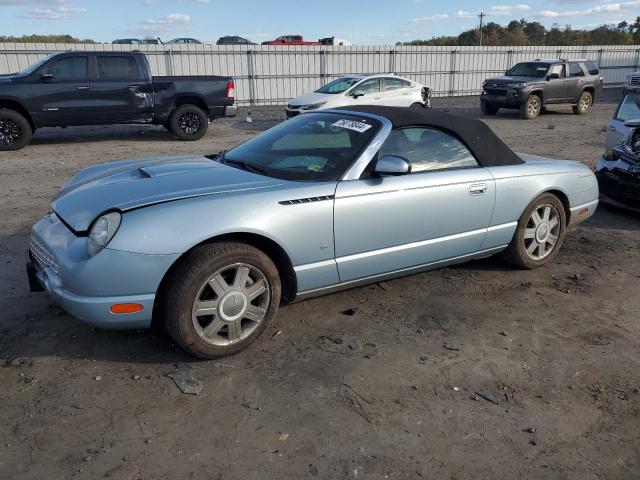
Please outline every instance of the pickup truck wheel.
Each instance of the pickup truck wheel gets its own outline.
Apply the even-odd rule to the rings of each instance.
[[[521,118],[526,119],[532,119],[538,116],[542,108],[542,103],[540,97],[535,94],[531,94],[527,99],[520,107],[520,114]]]
[[[572,107],[575,114],[584,114],[588,112],[592,105],[593,101],[593,97],[590,92],[584,91],[580,96],[578,100],[577,104]]]
[[[525,269],[532,269],[544,265],[553,259],[559,250],[566,233],[566,213],[562,202],[554,195],[550,193],[545,193],[536,198],[525,211],[520,219],[512,241],[503,254],[504,258],[510,263]]]
[[[163,284],[159,304],[168,333],[181,347],[197,357],[209,359],[233,354],[243,349],[261,335],[277,312],[281,296],[281,283],[276,266],[264,252],[248,244],[231,242],[221,242],[201,246],[188,253],[173,270]]]
[[[25,117],[16,111],[8,109],[0,109],[0,151],[13,151],[21,149],[29,143],[32,137],[32,130],[31,126]]]
[[[421,103],[417,102],[414,103],[409,106],[412,108],[420,108],[424,109],[425,107],[425,105]]]
[[[485,102],[481,102],[481,109],[482,113],[488,115],[492,116],[497,114],[500,109],[500,108],[496,106],[493,104]]]
[[[204,136],[208,128],[208,118],[204,111],[195,105],[182,105],[175,110],[172,115],[170,121],[170,128],[172,132],[182,140],[191,141],[198,140]]]

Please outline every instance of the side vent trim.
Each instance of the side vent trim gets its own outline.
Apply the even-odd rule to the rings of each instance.
[[[311,203],[321,201],[333,200],[335,195],[327,195],[325,196],[311,197],[305,198],[280,201],[279,204],[284,205],[294,205],[298,204]]]

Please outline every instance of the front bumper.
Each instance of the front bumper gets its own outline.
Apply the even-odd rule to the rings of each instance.
[[[527,94],[520,90],[505,88],[503,89],[497,89],[483,90],[481,97],[481,101],[501,108],[519,108],[522,103],[526,100]]]
[[[601,197],[604,202],[620,207],[630,209],[636,211],[640,211],[640,164],[634,164],[624,161],[623,159],[611,160],[602,156],[596,165],[595,172],[598,181]]]
[[[162,278],[179,255],[149,255],[113,250],[106,248],[93,257],[88,256],[86,248],[86,237],[78,237],[65,226],[54,214],[50,214],[33,226],[27,271],[32,292],[45,289],[53,301],[73,316],[85,323],[102,328],[115,329],[128,329],[147,328],[151,324],[155,294]],[[135,303],[142,305],[142,311],[125,314],[115,314],[110,311],[112,304]]]

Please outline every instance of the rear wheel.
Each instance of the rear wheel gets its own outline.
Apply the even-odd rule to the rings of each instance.
[[[233,354],[245,348],[264,331],[277,312],[281,294],[281,284],[276,266],[266,254],[251,245],[241,243],[221,242],[198,247],[188,254],[171,273],[164,283],[160,298],[160,306],[166,328],[176,342],[193,355],[203,358],[213,358]]]
[[[578,100],[577,104],[572,107],[575,114],[583,114],[587,113],[590,109],[593,103],[593,97],[590,92],[584,91],[580,96]]]
[[[16,111],[8,109],[0,109],[0,151],[13,151],[21,149],[29,143],[32,137],[32,130],[31,126],[25,117]]]
[[[204,136],[208,128],[208,118],[205,112],[200,108],[194,105],[189,104],[178,107],[171,116],[169,124],[172,132],[182,140],[191,141],[198,140]]]
[[[412,108],[425,108],[424,104],[417,102],[414,103],[409,106]]]
[[[493,104],[485,102],[481,102],[481,110],[484,114],[493,116],[497,114],[500,108],[496,106]]]
[[[538,95],[532,94],[527,99],[520,107],[520,114],[521,118],[526,119],[532,119],[538,116],[542,109],[542,101]]]
[[[504,253],[505,259],[511,263],[522,268],[531,269],[544,265],[553,259],[557,253],[564,239],[566,232],[566,214],[562,202],[554,195],[550,193],[545,193],[534,200],[520,218],[516,232],[510,244]]]

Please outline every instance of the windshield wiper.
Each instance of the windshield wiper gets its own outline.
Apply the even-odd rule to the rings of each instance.
[[[226,160],[222,159],[224,164],[236,165],[246,170],[251,172],[264,174],[268,171],[264,167],[258,166],[244,161],[238,160]]]
[[[207,155],[205,155],[205,157],[210,159],[211,160],[217,161],[221,163],[225,163],[225,162],[224,158],[227,151],[228,150],[221,150],[221,151],[215,154]]]

